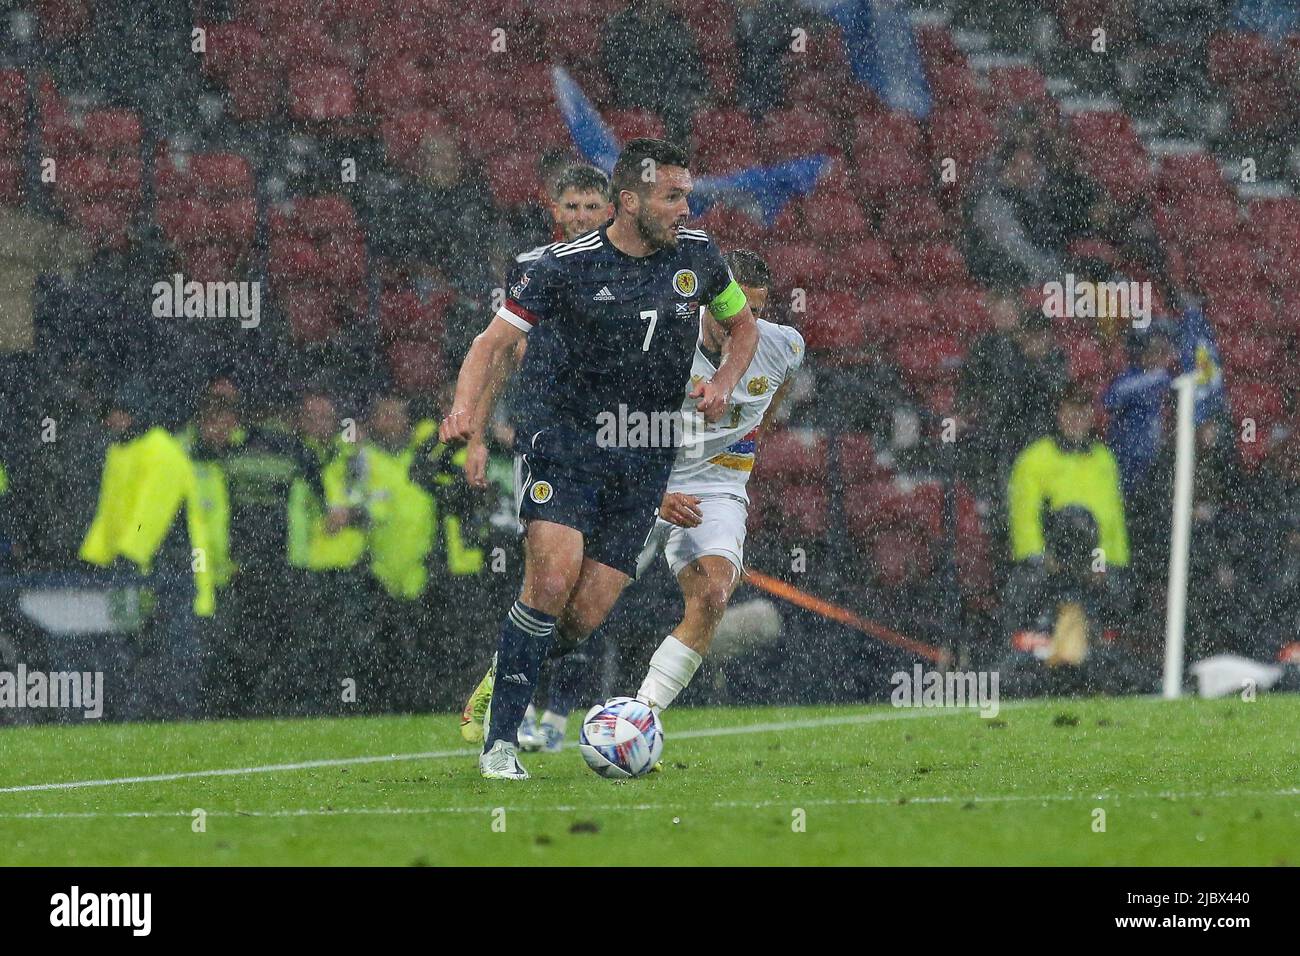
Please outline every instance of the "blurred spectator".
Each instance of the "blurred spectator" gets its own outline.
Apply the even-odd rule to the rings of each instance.
[[[1034,440],[1050,432],[1056,419],[1058,400],[1068,381],[1065,357],[1057,345],[1050,319],[1036,309],[1020,309],[1014,298],[1005,295],[994,299],[990,306],[994,329],[977,340],[968,355],[959,379],[958,406],[972,430],[963,463],[972,483],[983,493],[1000,484],[1012,459]]]
[[[1076,505],[1089,513],[1097,525],[1097,536],[1106,568],[1129,565],[1129,544],[1118,467],[1113,455],[1094,435],[1095,417],[1091,397],[1086,390],[1074,386],[1063,394],[1058,404],[1056,431],[1030,445],[1016,458],[1008,485],[1008,500],[1012,557],[1014,561],[1041,560],[1044,550],[1044,513]]]
[[[737,79],[737,100],[742,107],[757,117],[781,105],[785,96],[789,73],[786,55],[791,51],[792,31],[798,23],[790,3],[785,0],[737,0],[735,34],[739,73]],[[708,131],[696,131],[698,136]]]
[[[432,131],[422,139],[418,155],[418,177],[371,177],[364,200],[368,239],[375,255],[394,260],[418,276],[455,286],[459,291],[481,302],[486,299],[492,286],[492,245],[498,237],[498,217],[491,195],[480,174],[467,163],[454,136]]]
[[[1037,156],[1033,144],[1018,136],[1006,141],[976,175],[977,184],[964,208],[966,258],[972,275],[994,287],[1015,288],[1044,283],[1065,273],[1061,244],[1060,195],[1052,192],[1047,169]]]
[[[1166,420],[1170,407],[1170,385],[1181,361],[1173,343],[1171,331],[1164,324],[1154,324],[1145,330],[1131,329],[1127,343],[1129,367],[1110,384],[1102,401],[1109,414],[1106,442],[1118,460],[1126,499],[1133,494],[1160,452],[1164,443]]]
[[[683,142],[690,131],[690,119],[705,92],[705,74],[699,61],[698,50],[690,28],[663,0],[633,0],[626,8],[610,18],[605,29],[603,58],[613,97],[619,108],[648,110],[663,118],[670,138]]]

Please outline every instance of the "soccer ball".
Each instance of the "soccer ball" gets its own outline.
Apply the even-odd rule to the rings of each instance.
[[[615,697],[590,709],[584,719],[580,732],[579,749],[588,766],[598,774],[609,779],[628,779],[648,773],[660,759],[663,746],[663,732],[659,718],[649,706],[638,700],[627,697]]]

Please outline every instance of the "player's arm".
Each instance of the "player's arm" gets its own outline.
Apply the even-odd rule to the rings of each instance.
[[[496,403],[506,383],[521,365],[527,342],[526,338],[518,342],[515,347],[498,354],[489,368],[488,379],[475,410],[476,420],[483,421],[485,430],[487,422],[491,421]],[[464,472],[470,487],[482,489],[487,487],[487,463],[489,458],[485,436],[482,429],[477,436],[469,440]]]
[[[710,314],[718,321],[727,337],[725,346],[723,363],[711,380],[697,384],[689,396],[698,399],[697,407],[707,421],[716,421],[722,416],[731,394],[752,360],[758,346],[759,332],[755,319],[739,287],[734,281],[708,305]]]
[[[759,437],[766,434],[772,422],[776,420],[777,413],[786,399],[792,387],[793,379],[788,377],[776,391],[758,427]]]
[[[514,355],[526,338],[522,330],[504,319],[498,314],[473,341],[459,372],[451,411],[442,421],[439,432],[439,440],[462,442],[481,441],[485,424],[491,414],[501,387],[513,366]]]

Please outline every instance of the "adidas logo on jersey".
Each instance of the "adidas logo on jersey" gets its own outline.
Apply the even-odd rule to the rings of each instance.
[[[614,301],[615,297],[608,287],[609,286],[605,286],[593,297],[593,301]]]

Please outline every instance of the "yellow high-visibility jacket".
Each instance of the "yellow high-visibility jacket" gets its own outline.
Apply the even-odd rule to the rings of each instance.
[[[295,478],[291,485],[288,503],[288,560],[292,566],[315,571],[336,570],[354,567],[364,556],[367,544],[365,530],[355,527],[345,527],[332,534],[326,528],[327,511],[333,507],[345,507],[349,504],[347,492],[347,471],[349,458],[355,453],[355,445],[341,441],[330,447],[315,449],[325,463],[321,470],[320,479],[325,501],[321,501],[308,481],[301,477]]]
[[[478,574],[484,566],[483,549],[472,545],[465,538],[460,517],[451,513],[444,513],[441,518],[445,555],[449,572],[457,576]],[[430,419],[423,419],[414,426],[411,439],[401,456],[408,468],[421,456],[435,458],[443,453],[446,447],[437,440],[438,423]],[[464,470],[468,455],[468,449],[462,446],[450,459],[452,465]],[[450,474],[441,473],[434,480],[438,486],[449,486],[454,479]],[[434,500],[435,516],[435,529],[437,504]]]
[[[408,478],[409,465],[402,453],[394,454],[369,443],[360,452],[364,457],[365,501],[370,520],[369,546],[371,571],[391,596],[412,601],[422,594],[427,583],[426,559],[432,548],[435,511],[431,496]]]
[[[82,561],[106,567],[119,555],[132,561],[143,575],[148,573],[178,511],[184,506],[191,549],[206,554],[209,559],[193,563],[196,589],[194,613],[209,617],[215,610],[215,581],[208,526],[204,516],[196,471],[180,442],[164,428],[156,427],[131,441],[111,445],[106,455],[96,513],[79,553]]]
[[[1069,506],[1081,506],[1091,513],[1098,526],[1099,542],[1108,565],[1127,566],[1130,558],[1119,472],[1115,458],[1104,444],[1095,441],[1083,452],[1064,451],[1050,435],[1030,444],[1015,460],[1008,484],[1008,508],[1013,559],[1018,561],[1043,553],[1045,546],[1042,517],[1044,503],[1053,511]]]

